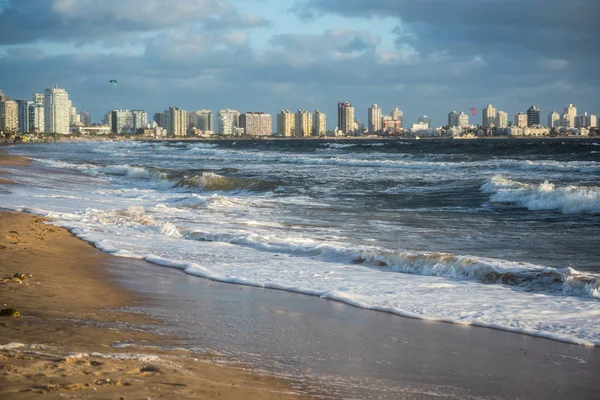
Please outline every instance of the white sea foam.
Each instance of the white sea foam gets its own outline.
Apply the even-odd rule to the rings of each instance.
[[[518,182],[496,175],[481,186],[482,192],[491,194],[490,203],[514,204],[532,211],[547,210],[555,210],[567,214],[600,214],[600,187],[583,187],[571,185],[557,188],[555,184],[546,181],[537,185]]]
[[[332,143],[327,143],[323,145],[330,148],[339,149],[341,149],[353,147],[357,146],[357,144],[350,144]]]
[[[133,179],[146,179],[150,178],[150,172],[143,168],[126,165],[115,165],[113,166],[108,166],[101,169],[103,173],[115,175],[121,175],[126,176]]]

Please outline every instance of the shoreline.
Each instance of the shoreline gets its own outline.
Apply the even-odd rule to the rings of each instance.
[[[113,263],[112,257],[70,234],[66,229],[46,224],[47,218],[22,213],[0,211],[0,276],[10,278],[17,272],[33,276],[22,281],[11,279],[0,282],[3,297],[2,308],[15,308],[22,314],[19,318],[0,317],[0,368],[4,373],[0,378],[0,398],[26,399],[36,397],[41,393],[57,396],[70,392],[69,397],[93,398],[122,395],[126,398],[171,393],[178,398],[190,398],[261,399],[295,399],[304,398],[290,390],[290,382],[252,372],[241,366],[224,366],[211,363],[212,354],[197,354],[177,346],[179,339],[155,333],[165,323],[126,310],[132,306],[145,304],[149,297],[115,285],[116,276],[107,270]],[[131,346],[114,346],[119,343],[137,343]],[[164,344],[171,344],[172,350],[165,349]]]

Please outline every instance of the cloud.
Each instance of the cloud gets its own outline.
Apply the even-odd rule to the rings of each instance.
[[[31,43],[40,40],[47,41],[85,43],[123,37],[128,33],[154,32],[162,29],[173,28],[196,24],[208,30],[245,29],[268,26],[270,22],[259,16],[248,13],[241,15],[233,6],[222,0],[45,0],[14,1],[0,15],[0,45]],[[125,36],[139,40],[137,36]]]

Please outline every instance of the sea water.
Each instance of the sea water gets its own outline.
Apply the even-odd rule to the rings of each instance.
[[[34,159],[33,168],[2,166],[19,185],[12,185],[0,194],[0,207],[45,215],[103,251],[123,257],[137,258],[217,281],[310,294],[364,308],[421,319],[497,328],[578,344],[600,346],[600,139],[526,139],[518,140],[359,140],[115,141],[17,145],[7,151]]]

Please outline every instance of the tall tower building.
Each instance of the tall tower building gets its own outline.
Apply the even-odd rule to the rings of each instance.
[[[212,111],[203,109],[204,110],[198,110],[193,113],[196,115],[196,127],[200,130],[204,132],[214,132],[214,115]]]
[[[368,130],[370,134],[376,134],[381,132],[382,128],[382,110],[377,104],[373,104],[371,108],[368,109]]]
[[[452,112],[448,114],[448,125],[451,127],[458,127],[459,125],[459,116],[460,114],[456,111],[453,110]]]
[[[248,112],[240,116],[239,123],[240,127],[244,129],[245,135],[254,136],[268,136],[272,134],[272,116],[263,112]]]
[[[18,107],[18,118],[19,132],[23,132],[25,133],[30,131],[29,109],[29,105],[34,103],[25,100],[16,100]]]
[[[551,111],[553,112],[549,113],[548,118],[547,127],[552,128],[557,128],[560,124],[560,115],[555,111]]]
[[[326,118],[326,114],[317,110],[315,110],[313,121],[313,131],[316,136],[325,136],[327,131]]]
[[[508,127],[508,113],[503,111],[499,111],[498,110],[496,119],[496,123],[495,125],[500,128],[504,128]]]
[[[515,126],[519,128],[523,128],[527,127],[528,120],[527,115],[528,114],[523,113],[519,113],[515,115]]]
[[[540,111],[538,107],[534,105],[528,109],[527,114],[527,126],[530,127],[538,127],[541,125],[540,116]]]
[[[44,94],[34,93],[33,96],[33,101],[29,108],[29,121],[30,125],[29,130],[30,132],[41,133],[45,132],[44,104]]]
[[[18,113],[19,109],[16,101],[6,100],[0,100],[0,131],[11,132],[18,131],[19,127]]]
[[[403,121],[403,113],[400,109],[396,108],[391,112],[391,115],[392,121]]]
[[[577,111],[576,107],[573,106],[573,104],[569,104],[568,106],[564,108],[562,125],[568,128],[574,128],[575,126],[575,118],[577,115]]]
[[[344,135],[346,135],[354,133],[354,109],[351,103],[346,101],[344,102],[338,103],[338,129],[341,130]]]
[[[236,131],[239,126],[240,111],[229,109],[224,109],[219,111],[218,111],[217,115],[219,123],[218,130],[218,134],[223,135],[230,136],[236,134]]]
[[[80,122],[85,126],[91,126],[91,120],[89,112],[83,111],[80,114]]]
[[[277,116],[277,132],[279,136],[284,137],[290,137],[295,135],[295,115],[288,110],[282,110]]]
[[[308,137],[312,136],[313,128],[313,115],[309,112],[305,110],[298,110],[295,116],[296,121],[295,122],[295,135],[298,137]]]
[[[483,111],[482,121],[482,125],[485,127],[489,127],[495,125],[497,116],[497,111],[490,103]]]
[[[469,126],[469,117],[467,113],[461,112],[458,116],[458,125],[459,127],[464,128]]]
[[[133,110],[131,111],[132,115],[133,125],[132,129],[134,133],[139,129],[145,129],[148,123],[147,112],[144,110]]]
[[[57,84],[54,88],[46,89],[44,95],[44,113],[45,127],[44,131],[47,133],[68,134],[70,133],[70,120],[71,102],[68,97],[66,90],[59,88]]]
[[[171,137],[183,137],[187,135],[187,112],[179,107],[170,106],[167,112],[167,135]]]

